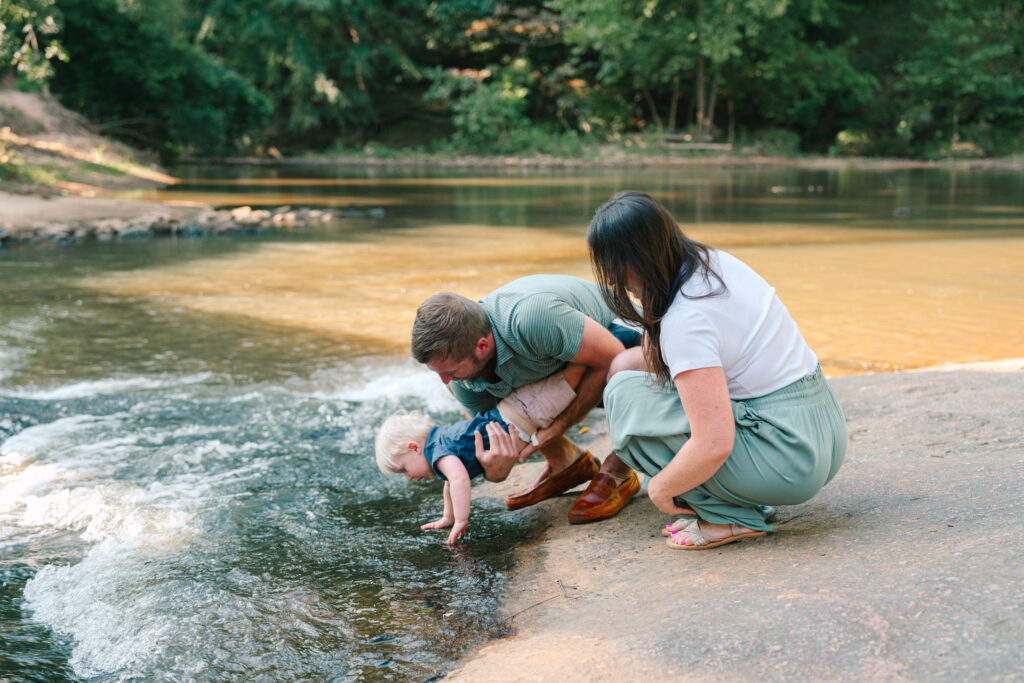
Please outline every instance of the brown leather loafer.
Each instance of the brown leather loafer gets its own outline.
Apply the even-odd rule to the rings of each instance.
[[[505,502],[508,509],[515,510],[530,506],[575,487],[589,480],[598,472],[599,465],[590,452],[584,452],[572,465],[552,476],[546,466],[540,476],[529,488],[506,497]]]
[[[630,471],[629,476],[620,484],[616,485],[614,477],[599,471],[582,495],[571,505],[568,511],[568,518],[571,523],[576,524],[587,523],[601,520],[615,515],[640,488],[640,480],[634,472]]]

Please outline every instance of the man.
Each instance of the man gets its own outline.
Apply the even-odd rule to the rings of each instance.
[[[587,367],[571,404],[519,454],[520,462],[538,449],[548,462],[537,481],[527,489],[505,498],[509,510],[529,506],[590,480],[587,490],[570,506],[568,516],[571,523],[592,522],[615,515],[640,487],[638,477],[612,452],[598,469],[593,457],[566,438],[564,432],[579,421],[600,402],[611,361],[627,346],[637,346],[641,336],[635,331],[617,324],[596,283],[563,275],[535,275],[514,280],[476,302],[449,292],[432,296],[419,305],[412,333],[412,356],[438,374],[470,415],[489,409],[513,390],[555,374],[571,361]]]

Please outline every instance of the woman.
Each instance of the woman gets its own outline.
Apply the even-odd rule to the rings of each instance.
[[[836,474],[846,452],[847,434],[843,413],[812,352],[771,286],[737,258],[687,238],[668,211],[645,193],[621,192],[599,209],[588,229],[587,240],[596,277],[605,287],[608,304],[621,319],[639,325],[645,333],[645,345],[622,353],[613,364],[603,399],[614,451],[634,469],[649,474],[648,494],[653,503],[665,513],[694,513],[667,526],[668,545],[681,549],[704,549],[767,533],[773,505],[802,503],[815,495]]]

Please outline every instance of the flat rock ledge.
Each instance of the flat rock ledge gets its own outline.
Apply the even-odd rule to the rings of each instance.
[[[220,236],[267,235],[272,231],[307,229],[317,225],[357,218],[379,219],[385,217],[385,210],[381,208],[331,210],[285,206],[268,209],[254,209],[248,206],[222,210],[172,207],[150,211],[129,217],[96,218],[76,220],[50,220],[38,221],[29,226],[18,226],[0,221],[0,249],[18,246],[47,244],[65,246],[88,241],[111,242],[159,238],[202,238]]]

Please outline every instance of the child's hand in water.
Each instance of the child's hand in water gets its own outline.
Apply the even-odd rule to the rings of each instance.
[[[448,536],[447,541],[448,545],[455,545],[461,537],[465,534],[468,529],[468,521],[463,521],[459,522],[455,522]]]
[[[426,531],[426,530],[441,529],[452,526],[454,520],[447,517],[442,517],[435,521],[420,526],[420,529]]]

